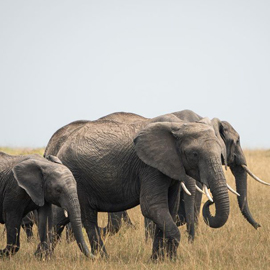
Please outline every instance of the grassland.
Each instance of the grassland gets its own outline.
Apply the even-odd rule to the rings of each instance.
[[[212,229],[207,227],[201,217],[197,232],[196,238],[194,244],[188,244],[187,237],[184,226],[180,228],[181,234],[181,242],[178,251],[178,259],[174,262],[167,261],[156,263],[152,263],[149,259],[151,252],[151,242],[145,243],[143,226],[144,222],[139,206],[129,211],[131,218],[137,229],[123,227],[117,235],[105,238],[107,250],[110,255],[109,259],[98,258],[93,261],[86,258],[81,254],[75,242],[68,244],[64,239],[59,243],[51,260],[47,261],[40,261],[35,258],[33,254],[38,244],[38,240],[35,227],[35,238],[31,243],[27,243],[25,234],[22,230],[21,237],[21,249],[16,255],[9,259],[0,260],[0,269],[11,270],[11,269],[18,270],[63,269],[130,269],[169,269],[167,270],[178,269],[184,270],[191,269],[227,269],[270,269],[270,226],[269,222],[270,214],[270,187],[264,186],[249,178],[248,181],[248,198],[250,209],[256,221],[260,223],[262,227],[256,230],[249,224],[245,220],[239,210],[236,197],[230,193],[231,212],[229,219],[225,226],[219,229]],[[249,167],[254,173],[264,180],[270,182],[270,150],[246,150],[245,152]],[[12,149],[2,148],[1,150],[13,154],[42,153],[44,149]],[[2,249],[6,243],[6,238],[3,232],[4,226],[0,224],[0,243]],[[226,171],[226,176],[229,184],[234,187],[234,180],[230,171]],[[106,224],[106,215],[102,213],[99,217],[99,221],[101,226]]]

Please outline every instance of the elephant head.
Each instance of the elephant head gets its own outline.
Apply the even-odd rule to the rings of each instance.
[[[75,237],[80,249],[86,256],[90,255],[88,248],[84,240],[82,232],[81,214],[79,202],[77,194],[77,187],[76,182],[70,170],[66,166],[62,165],[60,160],[56,157],[51,156],[49,159],[53,161],[52,162],[44,158],[34,156],[36,158],[29,158],[17,164],[13,169],[13,174],[18,183],[19,186],[24,189],[31,198],[34,203],[40,207],[44,206],[45,202],[57,205],[61,207],[67,211],[71,222]]]
[[[227,158],[227,162],[235,178],[236,184],[236,189],[240,196],[237,197],[240,210],[243,215],[252,226],[256,229],[261,226],[254,219],[251,214],[249,208],[247,198],[247,173],[251,175],[254,179],[264,184],[269,185],[269,184],[264,182],[254,175],[250,171],[247,167],[247,162],[240,144],[240,136],[235,130],[228,122],[224,121],[213,121],[213,125],[218,132],[222,138],[226,146]]]
[[[229,215],[229,199],[225,176],[222,167],[222,159],[225,160],[225,147],[223,141],[218,139],[213,128],[208,120],[195,123],[172,122],[152,123],[146,126],[138,135],[134,140],[136,152],[139,157],[144,163],[157,169],[164,174],[175,180],[187,182],[189,176],[199,181],[211,190],[216,208],[216,216],[209,215],[205,217],[211,227],[218,228],[225,224]]]

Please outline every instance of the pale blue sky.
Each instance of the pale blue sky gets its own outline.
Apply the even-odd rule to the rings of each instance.
[[[1,96],[0,117],[1,123],[0,146],[25,147],[40,147],[46,145],[51,135],[60,127],[72,121],[80,119],[95,119],[116,111],[127,111],[151,117],[184,109],[191,109],[203,116],[214,117],[229,121],[241,135],[242,147],[247,148],[270,148],[270,125],[268,121],[270,114],[270,1],[257,0],[221,1],[169,1],[127,1],[98,0],[94,1],[77,1],[0,0],[0,86]]]

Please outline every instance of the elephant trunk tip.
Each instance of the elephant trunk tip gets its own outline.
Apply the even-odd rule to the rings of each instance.
[[[224,210],[226,211],[223,213],[223,215],[213,216],[212,215],[210,212],[210,205],[214,204],[214,202],[212,202],[209,200],[204,204],[203,209],[203,217],[204,221],[209,227],[214,228],[219,228],[223,226],[227,221],[229,216],[229,211]],[[226,212],[228,213],[226,214],[225,212]]]

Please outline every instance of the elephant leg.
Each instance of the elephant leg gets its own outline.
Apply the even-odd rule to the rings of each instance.
[[[83,207],[81,208],[85,210],[83,211],[82,212],[82,222],[86,230],[91,247],[91,251],[95,256],[99,251],[101,255],[102,256],[108,257],[106,250],[106,249],[100,235],[100,230],[97,223],[97,211],[94,210],[88,207],[88,208]]]
[[[71,242],[75,241],[75,238],[72,230],[71,223],[68,223],[66,226],[66,239],[67,243],[71,243]]]
[[[149,238],[154,239],[155,232],[156,226],[153,221],[145,217],[144,219],[145,233],[145,241],[147,242]]]
[[[109,213],[108,214],[108,223],[106,227],[101,229],[103,234],[104,235],[108,234],[112,235],[117,234],[120,229],[122,225],[122,212],[111,212]]]
[[[101,230],[103,234],[104,235],[108,234],[113,235],[119,232],[119,231],[122,226],[122,219],[128,226],[135,227],[132,223],[127,211],[121,211],[119,212],[114,212],[108,213],[108,224],[105,228],[101,228]]]
[[[178,212],[177,216],[176,223],[177,226],[181,226],[185,224],[186,224],[186,220],[185,205],[183,190],[181,191],[180,192],[180,199]]]
[[[195,205],[195,197],[196,191],[195,184],[196,186],[196,181],[190,177],[189,177],[187,182],[185,183],[187,188],[191,193],[191,195],[189,195],[185,192],[182,193],[184,198],[185,206],[185,213],[187,226],[188,238],[189,242],[193,242],[194,241],[195,233],[195,211],[194,213]]]
[[[179,184],[174,185],[170,188],[171,181],[163,175],[161,176],[159,172],[156,172],[157,175],[151,174],[141,181],[141,186],[140,203],[143,215],[152,220],[156,224],[156,228],[152,252],[151,260],[163,259],[166,251],[169,258],[172,259],[176,258],[177,249],[179,245],[180,239],[180,233],[175,223],[176,215],[178,209],[179,201]],[[153,179],[148,179],[151,177]],[[149,190],[151,191],[149,194]]]
[[[6,213],[6,220],[5,224],[7,236],[7,244],[5,249],[1,250],[0,251],[0,257],[13,255],[19,251],[20,247],[20,230],[22,218],[22,215],[18,215],[18,213],[17,208],[15,213],[15,211],[9,212]]]
[[[53,209],[53,230],[54,234],[53,235],[52,250],[54,250],[58,242],[61,238],[62,233],[66,225],[69,224],[70,221],[68,217],[66,217],[62,208],[54,206]]]
[[[171,260],[176,259],[177,255],[177,249],[179,245],[180,241],[180,233],[176,225],[177,215],[179,209],[180,195],[180,183],[176,182],[173,186],[169,188],[168,196],[169,210],[170,214],[173,219],[175,227],[177,228],[176,235],[176,239],[174,238],[169,238],[169,239],[166,244],[165,248],[168,255]]]
[[[37,211],[31,211],[23,218],[22,223],[22,227],[26,233],[27,237],[27,241],[30,242],[32,240],[33,236],[33,224],[37,222],[35,218],[35,212]]]
[[[40,240],[40,242],[37,249],[35,253],[36,256],[40,256],[42,259],[43,255],[46,258],[50,256],[52,251],[51,242],[52,244],[52,209],[51,204],[45,204],[45,205],[41,207],[38,211],[38,229]]]
[[[151,258],[152,260],[163,259],[165,255],[164,251],[165,252],[166,252],[170,260],[176,259],[177,251],[180,241],[180,233],[177,226],[175,224],[168,210],[162,209],[164,210],[159,211],[159,215],[160,213],[166,221],[164,221],[160,222],[158,219],[154,218],[153,219],[156,224],[156,229],[153,244],[152,254]]]
[[[33,236],[33,227],[34,223],[30,221],[25,222],[24,220],[22,223],[22,225],[21,225],[25,232],[27,236],[27,241],[30,242],[32,240]]]
[[[128,211],[122,211],[122,217],[124,222],[129,226],[133,228],[135,228],[135,227],[130,218],[127,212]]]
[[[194,219],[196,226],[198,223],[198,222],[200,211],[202,199],[202,193],[201,193],[197,191],[196,191],[195,195],[195,199],[194,212],[195,214]],[[201,184],[197,182],[197,184],[202,190],[202,184]]]

